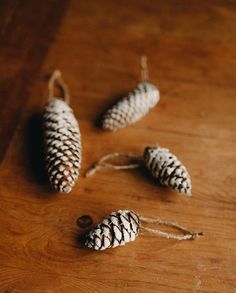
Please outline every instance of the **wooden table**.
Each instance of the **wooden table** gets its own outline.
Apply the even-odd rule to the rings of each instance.
[[[0,4],[0,71],[1,75],[0,124],[1,193],[0,216],[0,292],[234,292],[236,288],[236,238],[235,234],[236,206],[236,155],[236,2],[220,0],[212,1],[173,1],[124,1],[75,1],[37,1],[3,0]],[[145,146],[159,143],[178,155],[190,171],[193,185],[193,197],[185,197],[157,186],[154,181],[141,170],[125,171],[114,171],[102,170],[93,177],[86,179],[81,176],[73,191],[68,195],[52,193],[45,176],[42,150],[41,113],[48,96],[47,87],[48,77],[55,68],[59,68],[68,84],[72,98],[70,102],[79,121],[83,139],[83,161],[81,174],[102,155],[115,151],[141,154]],[[120,248],[97,252],[84,248],[77,239],[85,231],[77,226],[77,218],[88,213],[96,224],[108,214],[119,209],[132,209],[146,216],[158,216],[165,219],[173,220],[194,230],[203,231],[206,235],[199,240],[182,242],[167,240],[142,232],[136,241]],[[151,81],[159,86],[162,101],[144,119],[133,126],[114,133],[104,132],[95,125],[101,113],[121,95],[132,89],[140,79],[139,61],[142,54],[148,55]]]

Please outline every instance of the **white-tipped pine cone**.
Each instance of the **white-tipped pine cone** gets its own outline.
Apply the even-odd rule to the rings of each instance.
[[[103,129],[108,130],[115,131],[119,129],[119,128],[123,128],[134,123],[139,120],[148,113],[150,109],[154,107],[158,102],[160,98],[159,91],[156,86],[151,83],[147,82],[140,82],[137,86],[132,92],[128,94],[128,96],[123,98],[110,108],[106,113],[103,118],[103,123],[102,125]]]
[[[191,183],[190,176],[185,166],[178,160],[176,156],[169,152],[169,150],[164,148],[158,147],[146,147],[144,153],[144,161],[146,166],[151,172],[154,178],[158,179],[161,185],[169,187],[180,193],[186,194],[187,195],[191,195]]]
[[[131,241],[134,241],[139,232],[140,226],[140,219],[138,215],[132,211],[126,210],[121,210],[112,213],[99,224],[86,236],[85,245],[90,248],[97,250],[104,250],[108,248],[112,248],[123,245]]]
[[[77,120],[75,118],[72,110],[67,103],[57,98],[51,98],[45,107],[44,116],[43,115],[44,125],[45,148],[46,156],[46,166],[50,182],[53,188],[57,191],[69,193],[78,178],[81,161],[81,138]]]

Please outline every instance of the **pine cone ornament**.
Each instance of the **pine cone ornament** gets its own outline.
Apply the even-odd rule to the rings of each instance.
[[[160,98],[160,94],[159,91],[155,85],[147,81],[148,79],[146,57],[142,57],[141,61],[142,71],[142,82],[138,84],[134,90],[128,94],[128,96],[123,98],[110,108],[105,114],[102,120],[102,125],[103,129],[113,131],[126,127],[136,122],[146,115],[152,107],[153,107],[157,104]]]
[[[103,129],[108,130],[115,131],[121,128],[123,128],[136,122],[148,113],[150,109],[156,105],[160,98],[159,92],[155,85],[147,82],[142,82],[135,88],[133,92],[129,93],[128,97],[125,97],[119,101],[113,107],[108,110],[103,119]]]
[[[69,193],[74,185],[78,177],[81,160],[81,140],[78,122],[74,116],[73,111],[68,104],[68,94],[65,101],[55,97],[51,94],[45,109],[43,117],[44,123],[44,129],[46,161],[46,167],[49,179],[53,188],[57,191],[62,192]],[[60,72],[55,71],[50,81],[49,85],[50,91],[55,81],[60,82],[60,86],[66,91],[65,85],[60,76]]]
[[[182,226],[170,221],[163,220],[157,217],[153,218],[144,217],[132,211],[128,210],[121,210],[112,213],[93,229],[90,233],[86,235],[84,245],[95,250],[104,250],[108,248],[113,248],[124,245],[129,242],[135,240],[141,228],[149,233],[165,238],[179,240],[179,241],[192,239],[196,239],[204,233],[200,232],[192,232]],[[158,228],[153,227],[154,224],[170,227],[182,232],[182,234],[170,232],[163,231]],[[143,223],[151,223],[152,227],[144,226],[143,227]]]
[[[185,166],[178,160],[176,156],[170,153],[168,149],[159,147],[146,147],[144,153],[144,161],[145,165],[151,172],[154,178],[158,179],[161,185],[169,187],[180,193],[187,195],[191,195],[191,182],[189,174]]]
[[[131,241],[134,241],[139,232],[140,226],[140,221],[139,216],[135,213],[131,211],[127,210],[121,210],[112,213],[106,218],[89,233],[86,237],[85,245],[90,248],[97,250],[104,250],[108,248],[112,248],[123,245]]]
[[[191,183],[190,176],[185,166],[178,160],[176,156],[170,153],[168,149],[163,148],[159,147],[146,147],[143,156],[140,157],[132,154],[128,154],[115,152],[104,156],[97,162],[89,168],[84,177],[92,176],[98,169],[105,168],[117,170],[134,169],[144,165],[152,173],[153,177],[157,179],[161,185],[169,187],[180,193],[187,195],[191,195]],[[113,163],[109,163],[108,161],[118,157],[124,157],[129,159],[133,161],[126,164],[118,165]]]

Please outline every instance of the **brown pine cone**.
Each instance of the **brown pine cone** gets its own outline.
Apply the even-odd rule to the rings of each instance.
[[[154,107],[158,102],[160,98],[159,91],[156,86],[151,83],[147,82],[140,82],[137,86],[132,92],[128,94],[128,96],[123,98],[114,105],[108,110],[104,116],[102,125],[103,129],[108,130],[115,131],[121,128],[126,127],[136,122],[148,113],[150,109]]]
[[[44,130],[45,142],[46,164],[48,175],[52,186],[56,191],[68,193],[70,192],[78,177],[81,160],[81,138],[78,123],[74,115],[72,110],[67,103],[57,98],[51,98],[45,107],[44,116]]]
[[[132,211],[124,210],[124,211],[120,210],[112,213],[93,229],[86,237],[85,245],[90,248],[97,250],[104,250],[108,248],[112,248],[123,245],[131,241],[134,241],[139,232],[140,226],[140,219],[138,215]]]
[[[154,178],[158,179],[161,185],[169,187],[180,193],[187,195],[191,195],[191,183],[190,176],[185,166],[178,160],[176,156],[170,153],[168,149],[163,148],[159,147],[146,147],[144,153],[144,162],[146,166],[151,172]]]

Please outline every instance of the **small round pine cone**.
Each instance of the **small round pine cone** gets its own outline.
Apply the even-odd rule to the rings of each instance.
[[[112,213],[99,224],[86,236],[85,245],[90,248],[97,250],[104,250],[108,248],[112,248],[123,245],[131,241],[134,241],[139,232],[140,226],[140,219],[138,215],[132,211],[126,210],[121,210]]]
[[[153,177],[158,179],[161,185],[169,187],[178,192],[187,195],[191,195],[191,183],[190,176],[185,166],[178,160],[176,156],[169,152],[169,150],[164,148],[158,147],[146,147],[144,151],[144,161],[145,165],[152,173]]]
[[[137,86],[132,92],[128,94],[128,96],[123,98],[114,105],[106,112],[104,116],[102,125],[103,129],[113,131],[126,127],[136,122],[148,113],[150,109],[154,107],[158,102],[160,98],[160,94],[158,89],[154,84],[147,82],[140,82]]]
[[[67,103],[57,98],[51,98],[45,107],[44,116],[43,115],[44,125],[45,148],[46,158],[46,166],[50,182],[53,188],[57,191],[66,193],[70,192],[77,179],[81,162],[81,138],[77,120],[75,118],[72,110]]]

